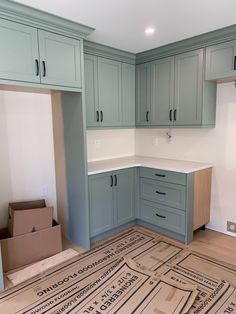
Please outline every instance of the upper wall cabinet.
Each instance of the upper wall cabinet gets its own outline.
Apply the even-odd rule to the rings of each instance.
[[[197,50],[162,59],[138,66],[138,70],[136,78],[136,126],[145,125],[162,127],[177,126],[189,127],[200,126],[214,126],[215,120],[215,106],[216,88],[215,83],[208,82],[203,80],[203,49]],[[147,72],[150,67],[150,74]],[[151,104],[149,111],[149,103]]]
[[[75,39],[40,30],[35,28],[10,21],[0,19],[0,39],[1,43],[0,56],[0,79],[12,81],[22,81],[32,83],[39,83],[49,85],[62,86],[76,88],[81,88],[81,45],[80,40]]]
[[[212,80],[232,78],[236,78],[236,41],[231,41],[220,44],[210,46],[206,48],[206,67],[205,78],[208,80]]]
[[[135,104],[134,95],[134,86],[135,82],[134,73],[135,70],[133,65],[123,63],[116,61],[87,54],[86,53],[84,58],[85,70],[85,89],[86,107],[87,127],[111,127],[130,126],[134,126],[134,108]]]
[[[33,82],[40,83],[39,68],[39,57],[38,48],[37,29],[2,19],[0,19],[0,39],[1,43],[0,56],[0,78],[8,80],[13,80],[22,81]]]
[[[136,119],[136,125],[139,126],[145,126],[150,124],[150,111],[151,95],[151,91],[150,84],[151,86],[150,67],[150,63],[146,63],[146,64],[137,65],[136,68],[136,80],[135,85],[136,95],[135,102],[136,100],[136,105],[135,107],[136,111],[135,115]]]

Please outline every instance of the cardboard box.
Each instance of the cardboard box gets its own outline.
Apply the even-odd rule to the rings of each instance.
[[[62,251],[61,226],[56,223],[56,221],[53,221],[53,227],[34,232],[21,235],[15,237],[5,238],[0,241],[1,247],[2,258],[3,268],[4,272],[39,261],[46,258],[58,253]],[[0,229],[0,236],[5,237],[6,233],[3,236],[3,232]]]
[[[52,227],[53,215],[53,207],[46,207],[45,200],[38,200],[34,201],[18,202],[13,203],[9,203],[9,214],[8,229],[9,235],[13,237],[16,236],[40,230],[46,228]]]

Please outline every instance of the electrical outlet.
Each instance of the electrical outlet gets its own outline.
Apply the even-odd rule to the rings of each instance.
[[[42,186],[41,193],[41,197],[47,197],[48,195],[48,186],[44,185],[46,186]]]
[[[227,221],[227,231],[231,232],[236,233],[236,223],[235,222]]]
[[[96,148],[100,148],[101,144],[101,140],[99,139],[97,139],[94,141],[95,145]]]

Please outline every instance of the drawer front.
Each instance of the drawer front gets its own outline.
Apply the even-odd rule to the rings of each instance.
[[[160,203],[164,205],[176,208],[183,210],[185,210],[185,198],[186,200],[185,194],[185,190],[186,190],[185,186],[154,180],[149,179],[141,178],[140,183],[140,187],[141,199],[143,199],[151,201]]]
[[[147,201],[143,200],[141,200],[141,218],[145,221],[165,229],[184,235],[185,233],[185,212],[176,209],[172,209],[162,205]]]
[[[155,169],[151,168],[141,167],[140,170],[140,177],[148,178],[158,180],[165,182],[175,183],[177,184],[186,185],[186,175],[187,174],[170,171]]]

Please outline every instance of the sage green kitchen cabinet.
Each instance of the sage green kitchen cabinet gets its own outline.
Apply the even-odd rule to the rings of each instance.
[[[202,117],[203,97],[203,49],[197,50],[185,53],[175,56],[175,77],[174,82],[175,86],[174,91],[174,106],[173,121],[174,125],[185,126],[189,125],[191,126],[198,125],[202,125]]]
[[[0,56],[0,78],[2,79],[20,81],[40,83],[40,77],[38,68],[39,56],[38,48],[37,29],[32,27],[27,26],[17,23],[2,19],[0,19],[0,39],[1,43]]]
[[[134,190],[134,183],[135,177],[133,168],[114,171],[89,176],[89,203],[90,209],[90,233],[91,237],[96,236],[113,228],[122,225],[135,219],[134,198],[135,197]]]
[[[122,122],[121,101],[121,63],[116,61],[111,60],[104,58],[98,58],[98,94],[100,113],[100,120],[101,124],[105,127],[120,126]]]
[[[151,121],[151,125],[166,126],[173,124],[174,102],[174,57],[170,57],[155,61],[151,63],[151,87],[152,95],[150,121]]]
[[[39,31],[39,49],[40,55],[41,83],[46,84],[64,86],[72,87],[81,88],[81,44],[79,40],[56,34],[40,30]]]
[[[236,78],[236,40],[233,41],[226,42],[219,44],[210,46],[206,48],[206,61],[205,80],[215,80],[219,79],[220,80],[230,78]]]
[[[146,63],[146,64],[137,65],[136,68],[136,75],[135,86],[136,95],[135,97],[136,105],[135,111],[136,109],[135,117],[137,126],[146,126],[150,125],[150,113],[151,91],[151,82],[150,67],[150,63]]]
[[[84,75],[85,79],[85,93],[86,115],[86,123],[87,127],[93,127],[100,126],[100,113],[98,99],[98,81],[97,77],[98,73],[98,68],[97,57],[92,55],[86,54],[84,56],[84,65],[85,71]]]
[[[135,125],[135,66],[130,64],[124,63],[122,63],[122,125],[128,127],[134,127]]]
[[[113,199],[113,182],[112,184],[113,179],[112,172],[108,172],[100,174],[89,176],[89,197],[90,219],[90,235],[93,236],[104,232],[110,229],[114,226],[114,222]]]
[[[81,88],[81,45],[80,40],[71,38],[45,31],[39,30],[35,28],[10,21],[0,19],[0,38],[1,42],[0,57],[0,79],[18,81],[22,81],[47,85],[61,86],[77,88]]]

